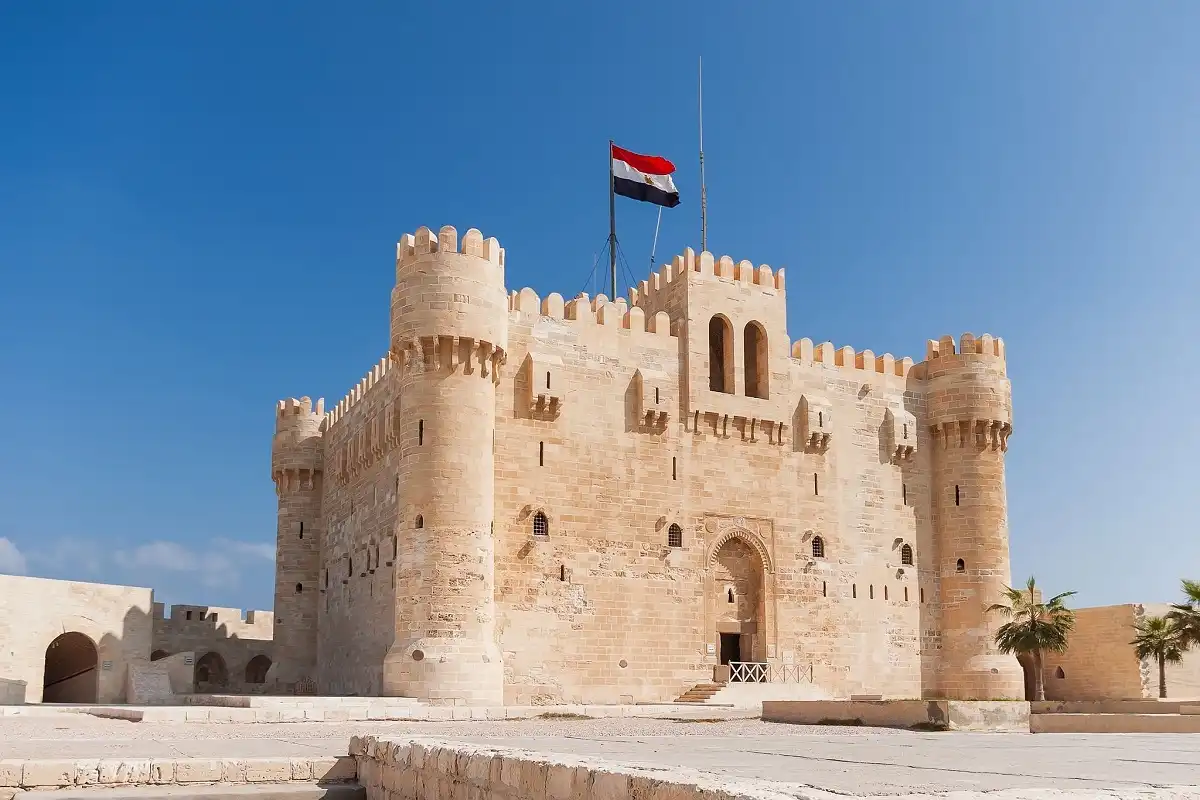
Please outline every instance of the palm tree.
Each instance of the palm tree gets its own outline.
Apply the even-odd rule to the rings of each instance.
[[[1167,698],[1165,664],[1170,663],[1178,663],[1182,661],[1185,648],[1181,632],[1171,620],[1165,617],[1153,616],[1146,618],[1134,626],[1137,635],[1131,643],[1135,646],[1136,658],[1143,659],[1153,657],[1157,660],[1159,671],[1159,698]]]
[[[1075,595],[1074,591],[1062,593],[1045,602],[1038,602],[1035,578],[1030,576],[1024,590],[1005,586],[1004,596],[1008,604],[995,604],[987,608],[988,612],[998,612],[1008,621],[996,631],[995,640],[1002,654],[1028,654],[1033,663],[1035,701],[1045,701],[1045,695],[1042,654],[1047,651],[1061,653],[1067,649],[1068,634],[1074,629],[1075,614],[1064,605],[1065,598]]]
[[[1200,581],[1184,579],[1182,583],[1182,588],[1186,598],[1185,602],[1172,605],[1171,609],[1165,616],[1174,626],[1180,638],[1181,645],[1185,650],[1192,645],[1200,645]]]

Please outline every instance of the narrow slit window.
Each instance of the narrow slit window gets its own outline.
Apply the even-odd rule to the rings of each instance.
[[[655,404],[657,405],[660,401],[660,396],[659,392],[661,391],[656,386],[655,391]]]
[[[418,423],[418,445],[421,446],[423,445],[423,437],[424,427],[423,418]]]
[[[869,586],[869,599],[874,599],[873,584]]]
[[[906,588],[905,586],[903,590],[904,594],[904,602],[908,602],[909,598],[909,594],[907,586]]]
[[[887,586],[885,585],[883,588],[884,594],[884,598],[883,598],[885,601],[889,599],[889,591]]]
[[[734,590],[731,588],[727,588],[727,603],[731,604],[735,602],[734,594]]]
[[[678,524],[672,523],[668,530],[668,546],[674,548],[681,548],[683,545],[683,540],[682,529]]]
[[[819,491],[818,474],[814,472],[813,477],[813,485],[814,495],[819,495]]]
[[[957,484],[955,487],[955,502],[956,506],[960,506],[960,489]]]
[[[560,573],[559,578],[560,582],[565,582],[566,578],[565,565],[560,565]]]
[[[919,588],[919,601],[920,603],[924,603],[925,601],[923,588]]]
[[[818,415],[818,423],[819,427],[823,428],[823,412],[819,412]]]
[[[329,573],[328,569],[324,569],[324,578],[323,583],[325,589],[328,589],[329,577]]]
[[[902,504],[907,506],[907,488],[906,484],[902,484]]]
[[[539,466],[544,466],[544,442],[539,442]]]
[[[548,370],[546,373],[546,389],[551,389],[551,374]]]
[[[304,532],[304,522],[300,520],[299,527],[299,538],[303,540]]]
[[[673,456],[672,461],[672,480],[677,480],[677,458]]]
[[[822,585],[822,595],[823,597],[827,597],[827,582],[823,580]]]
[[[852,584],[852,598],[856,598],[857,597],[856,584]]]

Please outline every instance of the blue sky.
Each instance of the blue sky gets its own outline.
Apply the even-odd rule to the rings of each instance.
[[[1014,577],[1035,573],[1048,590],[1078,589],[1080,605],[1174,599],[1181,576],[1200,578],[1200,538],[1195,521],[1200,277],[1200,6],[1189,3],[479,3],[430,6],[132,2],[6,4],[0,13],[0,371],[9,404],[0,462],[0,566],[39,575],[151,585],[164,601],[270,608],[275,499],[268,472],[274,401],[291,394],[340,398],[385,351],[395,239],[421,225],[477,227],[507,247],[509,284],[572,295],[583,287],[607,232],[606,140],[675,159],[684,205],[663,215],[661,257],[698,244],[695,56],[704,55],[710,250],[789,269],[789,335],[922,358],[926,338],[969,331],[1001,334],[1008,343],[1016,406],[1008,469]],[[623,249],[637,278],[645,275],[655,211],[623,200],[617,212]]]

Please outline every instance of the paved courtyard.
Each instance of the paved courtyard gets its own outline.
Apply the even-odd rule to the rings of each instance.
[[[1015,789],[1065,789],[1088,793],[1109,790],[1128,796],[1152,787],[1200,785],[1200,735],[1053,735],[930,733],[855,728],[790,726],[751,720],[704,722],[628,718],[592,720],[541,719],[518,721],[435,723],[376,723],[194,724],[130,722],[64,715],[56,717],[0,718],[0,758],[202,757],[344,756],[350,737],[356,734],[427,737],[556,753],[601,757],[629,765],[690,767],[730,775],[761,778],[852,795]],[[1175,796],[1200,797],[1200,789]]]

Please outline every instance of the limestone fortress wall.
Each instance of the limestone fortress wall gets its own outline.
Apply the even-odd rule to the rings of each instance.
[[[280,501],[275,647],[285,679],[314,681],[322,693],[410,694],[432,702],[635,702],[672,699],[728,661],[764,663],[810,684],[813,697],[879,693],[891,696],[1020,697],[1022,673],[1015,659],[997,656],[982,609],[1010,579],[1003,467],[1012,416],[1003,342],[988,336],[930,341],[924,362],[787,338],[784,271],[687,251],[622,299],[546,296],[506,289],[504,251],[494,239],[448,227],[404,237],[398,247],[390,349],[359,385],[330,411],[304,398],[279,403],[272,466]]]

